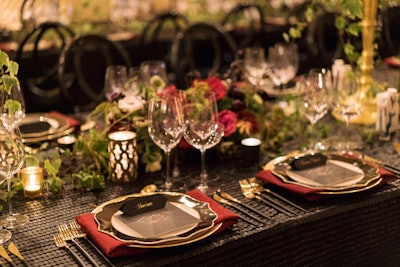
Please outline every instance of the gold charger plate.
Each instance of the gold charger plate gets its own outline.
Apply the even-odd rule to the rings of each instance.
[[[95,219],[98,225],[98,230],[109,235],[118,240],[131,243],[130,247],[154,248],[158,248],[176,246],[191,243],[204,238],[212,234],[219,229],[222,223],[215,225],[215,220],[217,219],[217,215],[210,207],[208,203],[199,201],[189,196],[180,193],[160,192],[161,193],[139,194],[133,194],[117,198],[104,203],[96,208],[92,211],[95,215]],[[125,201],[146,195],[150,195],[152,194],[162,194],[166,196],[169,202],[176,202],[185,205],[198,212],[202,220],[196,227],[182,234],[166,238],[152,239],[139,238],[125,235],[116,230],[112,225],[111,220],[112,216],[116,213]]]
[[[69,134],[73,132],[74,130],[74,128],[73,127],[69,127],[63,131],[38,137],[24,138],[22,138],[23,142],[26,143],[34,143],[46,141],[52,140]]]
[[[21,136],[23,139],[34,138],[47,137],[45,136],[51,135],[62,132],[68,129],[69,127],[68,121],[64,119],[57,116],[51,114],[41,113],[32,113],[30,114],[26,114],[23,120],[19,124],[21,132]],[[34,124],[38,124],[39,123],[44,123],[48,124],[49,128],[48,130],[39,130],[23,133],[23,127]]]
[[[290,178],[286,173],[287,168],[294,157],[304,155],[304,153],[294,152],[287,155],[278,157],[274,159],[267,163],[264,167],[265,170],[271,170],[274,175],[281,179],[283,183],[293,184],[309,188],[325,190],[325,193],[329,192],[342,194],[347,193],[351,193],[365,190],[379,184],[377,181],[382,179],[379,174],[378,169],[365,163],[361,159],[345,157],[339,154],[335,153],[324,153],[330,159],[341,161],[352,164],[360,169],[364,172],[364,177],[358,181],[356,183],[344,186],[313,186],[296,181]]]

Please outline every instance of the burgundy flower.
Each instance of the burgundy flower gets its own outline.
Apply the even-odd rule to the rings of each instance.
[[[223,111],[219,112],[218,119],[219,117],[219,122],[223,124],[224,126],[224,136],[227,137],[228,137],[233,134],[236,130],[237,117],[236,113],[233,112],[229,110],[221,110]]]
[[[169,96],[179,97],[179,93],[175,85],[169,85],[161,91],[156,94],[160,97]]]
[[[219,78],[215,77],[210,77],[205,80],[211,89],[215,94],[216,99],[217,101],[222,99],[226,96],[227,92],[227,90],[226,86]]]
[[[244,121],[251,123],[251,132],[254,133],[259,132],[259,125],[256,117],[254,113],[247,110],[243,110],[238,114],[239,120]]]

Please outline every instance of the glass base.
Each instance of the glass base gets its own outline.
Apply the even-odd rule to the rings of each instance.
[[[1,229],[0,232],[0,245],[5,243],[11,239],[12,235],[13,234],[9,231],[4,229]]]
[[[174,182],[170,184],[160,182],[154,184],[157,186],[157,190],[155,191],[162,192],[176,192],[183,193],[187,191],[187,185],[182,182]]]
[[[29,220],[28,216],[21,214],[16,213],[16,214],[9,215],[1,217],[0,220],[0,226],[1,226],[8,229],[12,229],[20,227],[25,225]]]
[[[328,138],[326,142],[327,146],[328,149],[332,151],[350,151],[362,149],[363,146],[361,138],[353,137],[352,141],[346,136],[333,136],[329,138]]]

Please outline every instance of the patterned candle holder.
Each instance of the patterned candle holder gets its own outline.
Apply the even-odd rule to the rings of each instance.
[[[43,170],[41,167],[31,166],[32,167],[27,167],[21,170],[20,173],[24,191],[24,196],[30,198],[38,198],[42,196],[43,178]]]
[[[136,149],[136,133],[129,131],[117,131],[109,134],[108,137],[109,141],[108,150],[110,159],[109,162],[109,169],[110,173],[111,181],[119,183],[130,183],[137,179],[138,165],[138,157]]]

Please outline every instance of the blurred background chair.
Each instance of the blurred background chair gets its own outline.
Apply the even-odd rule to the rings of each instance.
[[[171,56],[171,65],[176,77],[176,84],[180,89],[187,88],[189,85],[186,80],[188,74],[194,73],[198,73],[199,78],[205,78],[211,75],[220,75],[225,73],[229,68],[231,63],[238,59],[237,50],[237,46],[232,38],[221,26],[204,23],[195,23],[187,28],[184,32],[179,33],[172,47]]]
[[[105,37],[98,35],[84,35],[78,37],[68,46],[64,49],[60,57],[58,73],[59,79],[62,86],[62,90],[64,95],[75,109],[75,111],[82,112],[91,110],[99,103],[105,99],[104,87],[105,73],[107,66],[112,65],[126,65],[129,69],[131,62],[128,53],[119,43],[111,41]]]
[[[16,60],[19,64],[19,77],[26,100],[27,104],[26,106],[27,112],[37,112],[48,111],[54,109],[66,112],[71,108],[66,103],[65,98],[63,97],[57,75],[59,55],[66,46],[74,37],[74,33],[69,27],[57,22],[44,22],[33,28],[22,40],[19,44],[16,54]]]
[[[380,14],[380,17],[382,21],[382,41],[380,51],[380,55],[384,58],[400,54],[400,6],[395,6],[393,7],[389,7]]]
[[[265,18],[263,9],[259,5],[252,3],[242,3],[237,5],[223,18],[221,23],[224,28],[229,32],[235,41],[236,45],[240,48],[246,47],[247,46],[260,45],[262,40],[263,30],[265,22]]]

